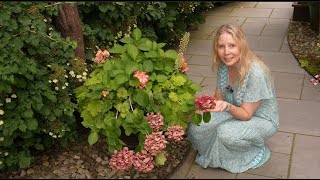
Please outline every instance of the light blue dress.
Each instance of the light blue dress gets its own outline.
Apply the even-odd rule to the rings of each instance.
[[[211,112],[211,120],[207,123],[202,121],[199,127],[190,123],[187,130],[187,136],[198,153],[196,157],[196,162],[204,168],[210,167],[217,168],[221,168],[233,173],[240,173],[252,168],[256,168],[267,162],[270,156],[270,150],[265,146],[265,141],[277,132],[279,125],[279,120],[278,105],[276,99],[273,81],[267,74],[265,74],[262,68],[258,63],[253,62],[249,71],[244,80],[243,85],[240,89],[236,88],[238,83],[237,79],[234,83],[232,92],[226,89],[229,84],[229,76],[227,66],[223,64],[218,68],[217,87],[221,89],[224,99],[234,105],[239,106],[243,102],[255,102],[261,99],[261,103],[251,119],[248,121],[237,120],[232,115],[227,112]]]

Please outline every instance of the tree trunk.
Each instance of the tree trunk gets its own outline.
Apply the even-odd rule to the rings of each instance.
[[[64,4],[58,6],[59,13],[55,20],[56,27],[58,28],[64,38],[69,37],[73,40],[77,41],[77,47],[75,50],[75,55],[85,61],[86,60],[85,56],[84,47],[83,37],[82,28],[82,22],[78,12],[78,8],[76,4]]]

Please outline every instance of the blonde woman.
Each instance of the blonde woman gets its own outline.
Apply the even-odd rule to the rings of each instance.
[[[279,118],[278,107],[273,82],[268,68],[263,62],[249,47],[243,32],[239,27],[231,24],[227,24],[221,26],[217,31],[213,46],[213,60],[217,67],[217,87],[215,92],[216,108],[208,110],[211,114],[211,120],[207,123],[203,122],[198,126],[190,124],[187,131],[189,139],[194,147],[198,151],[196,162],[203,167],[221,168],[233,173],[240,173],[250,169],[259,167],[269,160],[270,154],[269,148],[265,145],[265,141],[277,132],[279,125]]]

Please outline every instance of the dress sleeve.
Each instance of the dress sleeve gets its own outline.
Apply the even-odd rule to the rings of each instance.
[[[218,68],[217,74],[217,78],[216,89],[221,89],[221,70],[222,72],[221,64]]]
[[[274,90],[273,82],[270,76],[258,65],[255,65],[251,70],[249,75],[248,80],[245,85],[245,91],[243,94],[242,102],[256,102],[263,99],[269,99],[273,97],[274,97]]]

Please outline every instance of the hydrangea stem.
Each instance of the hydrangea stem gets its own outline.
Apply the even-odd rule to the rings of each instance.
[[[131,101],[131,96],[129,96],[129,103],[132,111],[133,111],[133,107]]]

